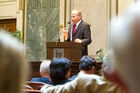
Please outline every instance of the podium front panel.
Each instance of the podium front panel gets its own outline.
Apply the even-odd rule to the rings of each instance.
[[[60,57],[65,57],[69,59],[74,62],[75,61],[80,61],[82,54],[82,44],[71,42],[47,42],[46,47],[47,45],[47,59],[52,59],[53,57],[62,58]]]

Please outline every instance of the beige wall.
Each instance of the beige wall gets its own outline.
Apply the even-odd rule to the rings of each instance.
[[[132,3],[136,1],[134,0],[119,0],[118,7],[119,5],[118,10],[119,10],[118,13],[120,14],[124,12],[126,7]]]
[[[17,6],[15,1],[11,2],[10,1],[8,2],[0,2],[0,19],[7,19],[12,18],[16,18],[16,6]]]

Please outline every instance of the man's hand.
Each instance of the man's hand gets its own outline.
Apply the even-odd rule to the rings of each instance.
[[[81,41],[79,38],[77,40],[76,38],[74,42],[78,43],[82,43],[82,39]]]

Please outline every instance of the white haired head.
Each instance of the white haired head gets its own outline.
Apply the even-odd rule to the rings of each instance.
[[[111,47],[114,52],[115,65],[114,65],[116,69],[119,73],[120,76],[123,80],[130,92],[131,93],[139,93],[140,89],[140,53],[140,2],[135,2],[135,3],[128,7],[124,15],[117,17],[112,21],[111,26],[111,39],[110,37],[111,43]]]
[[[48,76],[50,71],[50,70],[49,66],[51,62],[51,60],[43,60],[41,64],[40,65],[40,72],[41,76],[43,76],[47,74]]]
[[[113,59],[114,55],[113,57],[113,51],[111,50],[110,49],[104,57],[103,60],[103,70],[104,74],[109,74],[113,73],[114,69],[113,65],[114,67],[114,65],[113,61],[114,63]]]
[[[24,59],[24,49],[23,44],[20,43],[17,39],[13,37],[8,33],[7,33],[4,31],[0,31],[0,76],[1,74],[0,79],[0,93],[21,93],[21,84],[23,79],[24,81],[26,74],[25,76],[24,71],[28,69],[26,68],[25,68],[27,64],[26,63]]]

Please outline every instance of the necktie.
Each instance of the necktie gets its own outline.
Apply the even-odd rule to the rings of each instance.
[[[73,34],[74,34],[76,29],[76,25],[74,25]]]

